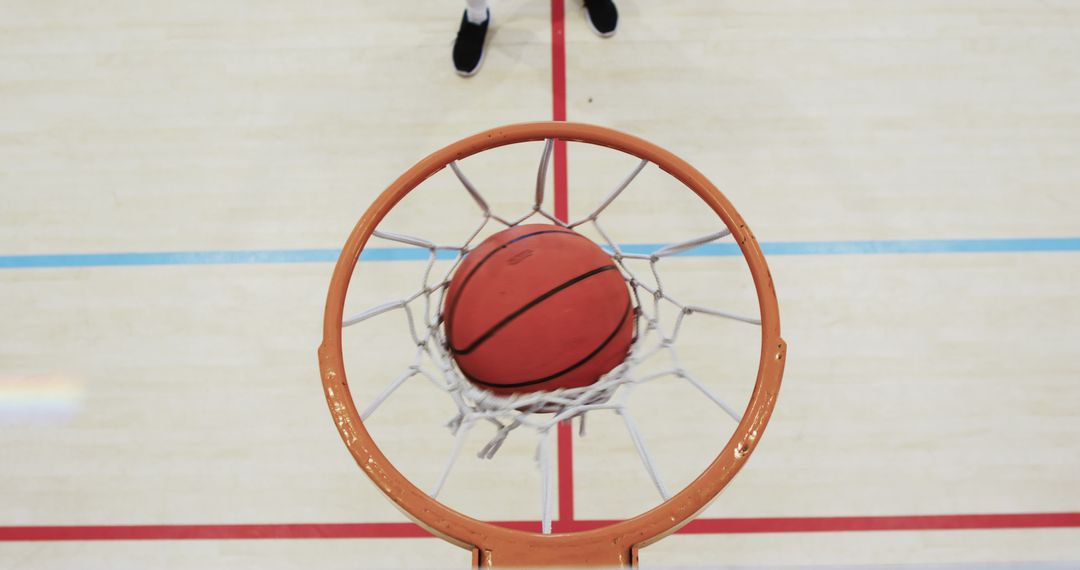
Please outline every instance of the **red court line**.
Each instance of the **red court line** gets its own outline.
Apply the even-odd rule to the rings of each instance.
[[[552,121],[567,121],[566,102],[566,54],[564,18],[564,0],[551,0],[552,49]],[[554,216],[564,222],[568,221],[568,199],[566,141],[556,139],[554,147]]]
[[[553,103],[553,121],[566,121],[566,82],[565,65],[566,59],[564,17],[564,0],[551,0],[552,52],[552,81]]]
[[[696,519],[679,531],[685,534],[766,533],[907,531],[1049,528],[1080,528],[1080,511],[1052,513],[968,514],[936,515],[812,517],[753,518],[737,519]]]
[[[0,527],[0,541],[90,541],[113,540],[215,540],[238,539],[301,539],[324,538],[417,538],[432,536],[414,523],[358,523],[354,524],[244,524],[222,525],[132,525]]]
[[[559,493],[558,518],[559,522],[574,522],[573,449],[572,445],[573,431],[571,420],[559,423],[557,430],[558,468]]]
[[[553,155],[554,153],[554,183],[555,187],[554,198],[554,214],[556,218],[564,222],[568,222],[568,193],[567,189],[568,181],[567,156],[567,148],[566,141],[557,139],[554,143]]]
[[[552,120],[559,121],[566,121],[566,94],[564,0],[551,0],[552,87]],[[563,422],[557,427],[558,521],[569,522],[574,520],[573,501],[573,455],[572,426],[571,422]],[[555,140],[553,155],[554,214],[559,220],[568,221],[568,178],[566,148],[566,141]]]
[[[194,525],[109,525],[87,526],[16,526],[0,527],[0,542],[25,541],[190,540],[271,539],[317,539],[424,538],[433,536],[413,523],[396,523],[274,524]],[[694,520],[680,530],[679,534],[723,534],[965,530],[993,530],[1047,528],[1080,528],[1080,512],[1044,513],[823,517],[721,518]],[[604,520],[553,521],[553,532],[576,532],[608,525],[616,521]],[[539,531],[539,521],[511,521],[494,523],[519,530]]]

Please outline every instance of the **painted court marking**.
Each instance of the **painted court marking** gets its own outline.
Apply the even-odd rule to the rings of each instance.
[[[189,525],[24,526],[0,527],[0,541],[197,540],[268,539],[431,538],[435,537],[414,523],[395,523],[281,524]],[[1041,513],[831,517],[732,518],[696,519],[677,532],[681,534],[721,534],[896,531],[1020,529],[1031,528],[1080,528],[1080,513]],[[579,520],[575,521],[553,521],[553,532],[571,532],[587,530],[611,524],[618,521]],[[493,523],[510,528],[538,532],[540,527],[539,521],[507,521]]]
[[[0,256],[0,269],[62,268],[164,265],[230,265],[296,263],[334,263],[341,250],[326,248],[322,249],[294,249],[97,253],[39,254]],[[901,240],[810,241],[762,242],[761,249],[768,256],[838,255],[953,254],[1080,252],[1080,237],[1045,238]],[[418,261],[427,259],[429,251],[419,248],[395,247],[380,248],[372,247],[364,250],[361,259],[365,261]],[[676,255],[687,257],[724,257],[741,255],[737,245],[730,243],[708,244]],[[652,253],[668,244],[624,244],[619,246],[627,253]],[[440,251],[440,258],[452,258],[454,252]]]

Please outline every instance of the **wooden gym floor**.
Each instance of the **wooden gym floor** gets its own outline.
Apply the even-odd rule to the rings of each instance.
[[[1066,0],[620,1],[619,35],[605,41],[590,34],[576,2],[491,0],[495,23],[486,63],[476,78],[462,79],[452,73],[449,52],[462,7],[457,0],[193,1],[0,1],[0,569],[123,568],[465,568],[469,553],[415,532],[354,465],[333,429],[321,395],[315,355],[325,292],[336,250],[374,196],[418,158],[463,136],[506,123],[563,118],[617,128],[660,144],[696,165],[728,195],[765,245],[778,291],[790,359],[774,420],[749,465],[704,515],[696,533],[675,535],[643,551],[642,566],[1066,567],[1080,565],[1080,378],[1076,345],[1080,332],[1080,3]],[[575,520],[625,516],[654,500],[638,469],[611,468],[627,451],[626,440],[601,422],[574,445]],[[531,443],[521,439],[489,463],[467,462],[449,482],[447,500],[482,517],[529,521],[538,517]],[[397,457],[422,479],[445,460],[444,410],[416,389],[372,420]],[[629,244],[677,241],[707,223],[654,172],[640,182],[611,226]],[[678,475],[697,464],[678,455],[712,428],[685,434],[691,404],[660,394],[645,405],[660,455]],[[620,161],[571,146],[568,161],[571,218],[622,175]],[[674,277],[692,295],[720,295],[735,258],[699,254],[673,262]],[[437,232],[463,209],[444,179],[399,220],[399,227]],[[353,382],[377,391],[396,371],[377,335],[356,340]],[[686,357],[712,375],[746,368],[726,333],[703,332]],[[495,202],[528,185],[534,167],[509,157],[473,167]],[[421,268],[417,261],[372,261],[370,298],[381,299]]]

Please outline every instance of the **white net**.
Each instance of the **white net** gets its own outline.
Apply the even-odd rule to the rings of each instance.
[[[477,452],[478,457],[492,459],[513,431],[532,431],[538,439],[536,457],[541,475],[541,521],[543,533],[550,533],[554,501],[552,457],[549,432],[561,422],[578,417],[581,436],[585,431],[587,413],[604,409],[618,415],[650,480],[664,500],[671,497],[626,400],[637,387],[666,378],[686,382],[738,423],[741,413],[711,390],[680,362],[678,344],[686,319],[700,317],[725,319],[760,326],[760,318],[681,302],[665,289],[660,270],[664,260],[728,237],[731,231],[718,220],[721,227],[711,233],[660,247],[650,253],[629,253],[608,236],[600,222],[602,214],[650,163],[642,159],[587,216],[568,224],[543,208],[547,173],[554,141],[549,139],[545,144],[537,173],[532,208],[521,216],[508,219],[497,214],[455,161],[448,165],[482,214],[482,219],[461,245],[442,245],[421,237],[377,230],[374,237],[428,251],[418,288],[409,294],[349,316],[342,321],[345,328],[391,313],[404,315],[414,347],[411,363],[362,409],[361,416],[366,422],[403,384],[419,377],[433,384],[451,400],[458,411],[446,424],[455,438],[450,454],[429,494],[438,497],[473,427],[484,422],[495,427],[495,433]],[[442,325],[444,297],[455,270],[489,227],[511,227],[540,219],[571,229],[590,228],[600,237],[600,245],[611,255],[631,291],[637,319],[636,336],[626,360],[590,386],[501,396],[473,385],[461,373],[450,354]],[[439,261],[448,261],[448,267],[440,268]],[[642,271],[648,271],[647,280],[640,277]]]

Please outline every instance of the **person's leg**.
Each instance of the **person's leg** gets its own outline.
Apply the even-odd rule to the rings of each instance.
[[[469,21],[474,24],[480,24],[487,20],[489,8],[487,0],[465,0],[466,6],[466,14]]]
[[[453,52],[453,58],[455,69],[458,74],[466,77],[473,75],[479,70],[484,58],[484,51],[490,19],[490,11],[487,0],[466,0],[466,6],[455,42]]]
[[[592,30],[598,35],[602,37],[611,37],[616,33],[618,24],[618,12],[616,7],[612,0],[584,0],[587,21]]]

